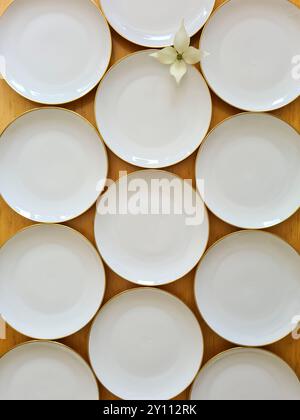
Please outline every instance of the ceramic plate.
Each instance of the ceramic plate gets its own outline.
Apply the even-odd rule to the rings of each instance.
[[[67,347],[57,343],[51,342],[29,342],[15,348],[9,352],[0,359],[0,400],[75,400],[99,400],[99,394],[96,380],[91,370],[83,359],[72,350]]]
[[[0,184],[1,194],[4,199],[16,212],[29,219],[39,222],[55,223],[64,222],[80,215],[90,208],[96,201],[105,184],[108,168],[108,161],[105,147],[94,127],[86,120],[73,112],[62,109],[44,108],[27,113],[18,118],[5,130],[0,139]]]
[[[210,125],[212,112],[212,104],[209,90],[201,74],[195,67],[189,66],[188,73],[178,87],[174,78],[170,76],[169,67],[162,64],[150,57],[151,51],[147,50],[130,56],[122,60],[108,72],[99,87],[96,98],[95,109],[97,125],[105,142],[110,149],[122,159],[134,165],[147,168],[154,168],[167,167],[185,159],[196,150],[207,133]]]
[[[197,271],[195,283],[195,292],[197,304],[203,317],[211,328],[218,334],[230,342],[246,346],[263,346],[280,340],[292,332],[294,326],[293,319],[300,314],[300,256],[296,251],[280,238],[268,233],[257,231],[241,231],[226,237],[217,243],[210,249],[202,260]]]
[[[7,9],[1,18],[0,43],[0,57],[3,61],[3,76],[11,87],[21,95],[32,101],[47,104],[60,104],[72,101],[85,95],[95,87],[105,72],[109,64],[112,49],[110,31],[106,21],[100,11],[91,0],[25,0],[15,0]]]
[[[300,400],[300,385],[297,376],[285,362],[271,353],[263,350],[256,349],[236,348],[223,353],[211,360],[200,372],[193,386],[191,394],[191,400],[265,400],[273,401],[288,400]]]
[[[142,288],[128,291],[114,298],[103,307],[95,321],[91,331],[89,347],[90,359],[95,372],[102,384],[113,393],[124,400],[162,400],[174,397],[185,389],[191,383],[197,372],[202,361],[203,351],[203,340],[200,327],[194,315],[189,308],[173,295],[157,289]]]
[[[297,211],[300,205],[300,136],[293,128],[282,121],[267,114],[255,114],[247,113],[238,115],[225,121],[210,133],[200,149],[196,165],[196,174],[198,182],[198,187],[205,202],[212,212],[226,222],[245,229],[251,228],[258,229],[273,226],[284,221]]]
[[[297,98],[300,93],[298,64],[300,31],[300,11],[297,6],[286,0],[229,0],[214,13],[203,31],[200,43],[200,47],[203,52],[201,63],[203,72],[211,88],[226,102],[240,109],[251,111],[269,111],[283,107]]]
[[[181,278],[194,268],[203,254],[207,245],[209,232],[209,224],[207,212],[201,198],[189,184],[184,184],[182,179],[165,171],[149,170],[143,170],[120,179],[117,184],[113,184],[99,200],[98,209],[95,220],[95,236],[98,249],[106,262],[117,274],[134,283],[146,286],[156,286],[169,283]]]
[[[174,35],[178,30],[183,18],[190,36],[196,34],[202,27],[207,20],[214,7],[215,0],[149,0],[100,0],[103,11],[112,27],[122,36],[126,39],[139,45],[158,48],[172,45],[174,40]]]
[[[9,325],[24,335],[40,339],[52,339],[61,338],[73,334],[82,328],[93,318],[101,304],[105,288],[105,273],[100,257],[92,245],[84,237],[74,230],[61,225],[35,225],[20,232],[5,244],[0,251],[0,312]]]

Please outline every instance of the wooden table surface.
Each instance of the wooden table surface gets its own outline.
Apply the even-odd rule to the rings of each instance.
[[[221,352],[234,346],[220,338],[208,328],[199,315],[194,301],[193,290],[194,271],[182,279],[163,288],[176,295],[190,306],[199,319],[205,338],[205,351],[204,362]],[[16,117],[25,111],[36,108],[38,105],[23,98],[13,91],[4,81],[0,79],[0,132]],[[0,246],[22,228],[32,223],[12,211],[0,197]],[[300,376],[300,340],[296,341],[291,336],[267,348],[283,358]],[[294,216],[284,223],[268,230],[277,234],[300,252],[300,210]],[[96,206],[80,217],[68,223],[68,225],[78,230],[94,243],[93,223]],[[84,98],[65,106],[66,108],[76,111],[95,124],[93,108],[95,93],[95,89]],[[107,279],[107,286],[105,301],[120,292],[135,286],[119,277],[106,267]],[[294,103],[273,113],[277,116],[288,122],[300,132],[300,97]],[[213,94],[213,116],[211,128],[229,116],[239,113],[240,111],[228,105]],[[89,325],[82,331],[61,341],[74,349],[87,360],[87,354]],[[142,49],[128,42],[112,31],[113,41],[113,52],[111,64],[129,53]],[[211,231],[209,244],[236,230],[210,214]],[[109,175],[110,179],[117,179],[120,170],[131,172],[137,169],[116,157],[113,153],[109,152],[109,160],[110,166]],[[191,157],[179,164],[168,169],[184,178],[194,179],[195,152]],[[7,328],[7,340],[0,340],[0,356],[17,344],[29,340],[10,328]],[[100,390],[101,399],[117,399],[101,385]],[[0,0],[0,16],[11,1],[12,0]],[[186,399],[188,395],[188,389],[176,398],[179,399]],[[198,33],[193,40],[196,46],[199,39]],[[216,6],[222,4],[224,0],[216,0]],[[292,0],[299,8],[300,0]]]

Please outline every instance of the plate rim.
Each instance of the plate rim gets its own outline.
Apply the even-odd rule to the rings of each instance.
[[[23,93],[16,90],[9,81],[6,76],[2,74],[3,79],[6,83],[15,93],[28,100],[34,102],[32,103],[40,104],[48,106],[57,106],[62,105],[69,104],[78,100],[84,97],[93,91],[93,90],[98,84],[102,79],[106,73],[110,65],[112,56],[113,48],[113,44],[111,30],[105,15],[102,11],[102,8],[98,7],[94,0],[88,0],[97,10],[100,16],[103,18],[104,24],[108,32],[109,38],[109,48],[108,63],[104,72],[100,77],[101,78],[97,77],[97,81],[92,88],[68,101],[56,102],[44,102],[33,100],[33,98]],[[16,1],[14,0],[6,7],[4,11],[0,17],[3,17]]]
[[[107,71],[101,80],[97,88],[93,107],[96,126],[105,145],[111,152],[124,162],[129,164],[137,168],[148,169],[166,169],[178,164],[186,160],[192,156],[198,149],[204,141],[206,137],[210,131],[212,123],[213,111],[213,105],[211,92],[203,75],[194,65],[190,66],[194,72],[197,72],[204,83],[206,89],[208,94],[209,99],[209,103],[210,115],[208,127],[204,135],[198,137],[202,139],[197,144],[197,145],[189,155],[166,165],[156,167],[144,165],[140,166],[135,164],[131,161],[121,157],[119,153],[112,149],[107,140],[101,131],[101,125],[98,121],[97,114],[97,105],[98,99],[101,95],[102,86],[105,81],[112,72],[124,62],[133,57],[138,56],[146,55],[146,52],[150,54],[158,50],[153,49],[145,49],[131,53],[121,58],[114,63]]]
[[[26,116],[31,113],[37,113],[49,110],[55,110],[69,113],[76,117],[79,117],[86,125],[91,127],[95,132],[101,143],[103,147],[104,154],[103,155],[105,162],[106,168],[104,180],[107,181],[109,172],[110,166],[107,149],[102,137],[96,127],[86,118],[77,112],[66,108],[55,106],[47,106],[43,107],[39,107],[33,108],[22,113],[9,122],[1,132],[0,130],[0,145],[3,136],[9,128],[15,124],[18,120]],[[68,222],[77,218],[84,214],[93,207],[103,192],[105,188],[105,182],[101,191],[99,191],[97,196],[95,200],[89,207],[79,214],[66,219],[62,221],[60,220],[51,221],[37,220],[26,217],[19,211],[11,206],[0,191],[0,196],[9,208],[17,214],[21,216],[27,220],[40,224],[40,223],[47,224],[59,224]]]
[[[206,74],[203,69],[202,63],[204,58],[201,56],[200,65],[201,72],[208,86],[213,93],[226,104],[234,108],[245,112],[260,113],[273,112],[286,107],[296,101],[300,97],[300,93],[293,99],[284,104],[274,108],[269,108],[261,110],[254,109],[241,107],[239,105],[231,103],[231,102],[221,96],[216,91],[211,85]],[[206,30],[211,21],[218,12],[229,3],[232,1],[230,0],[226,0],[216,8],[215,8],[204,25],[201,33],[200,38],[199,45],[200,51],[203,51],[202,46],[203,37]],[[288,1],[292,6],[296,5],[289,0]]]
[[[120,33],[120,30],[115,27],[110,21],[107,17],[106,12],[105,14],[104,8],[102,4],[102,0],[99,0],[100,9],[105,18],[108,23],[117,34],[127,41],[134,45],[135,45],[148,48],[164,48],[172,45],[173,44],[165,43],[163,45],[155,44],[157,45],[152,44],[150,45],[146,43],[137,43],[131,40]],[[192,35],[189,35],[190,37],[191,38],[195,36],[205,25],[207,21],[210,17],[214,11],[216,4],[216,0],[212,0],[213,3],[211,12],[209,13],[208,17],[204,23],[199,27],[199,25],[196,26],[200,28],[195,31],[193,31]]]
[[[273,352],[269,350],[261,348],[253,347],[249,347],[237,346],[239,347],[230,348],[221,352],[214,356],[205,363],[200,369],[193,383],[189,392],[188,400],[192,400],[192,394],[194,390],[198,377],[203,373],[205,369],[209,368],[216,362],[221,359],[222,359],[228,355],[233,355],[234,353],[238,353],[245,352],[251,350],[257,353],[264,354],[272,356],[287,367],[293,374],[298,380],[300,386],[300,381],[296,373],[289,364],[282,358]]]
[[[208,248],[202,257],[197,267],[193,282],[193,291],[196,307],[201,317],[204,321],[207,326],[218,336],[227,342],[231,343],[239,348],[249,349],[254,348],[260,350],[264,347],[272,345],[277,343],[288,337],[291,331],[286,334],[280,338],[264,344],[252,344],[246,345],[242,343],[229,340],[218,332],[211,326],[206,317],[205,318],[198,302],[197,293],[196,286],[197,288],[197,282],[198,272],[206,256],[216,247],[225,240],[230,238],[236,236],[247,234],[251,234],[256,233],[275,238],[283,244],[289,247],[291,251],[298,255],[300,260],[300,254],[290,243],[286,241],[277,234],[272,232],[264,231],[257,229],[244,229],[242,230],[236,231],[228,234],[220,238]]]
[[[73,233],[85,242],[95,255],[99,261],[100,265],[103,269],[104,276],[103,279],[103,295],[97,308],[94,314],[86,324],[82,327],[80,329],[59,337],[49,338],[45,339],[45,338],[36,337],[25,335],[27,337],[32,339],[29,341],[37,342],[53,342],[64,339],[79,332],[84,328],[88,326],[90,322],[94,319],[103,304],[104,299],[107,286],[107,277],[104,264],[100,254],[97,249],[87,237],[77,230],[69,226],[61,224],[53,224],[37,223],[32,225],[24,227],[19,230],[3,243],[0,247],[0,256],[2,250],[18,236],[25,232],[33,230],[33,229],[48,228],[52,229],[52,227],[58,228],[62,230],[71,232]],[[12,329],[22,335],[25,333],[17,329],[6,320],[4,314],[1,315],[6,324]]]
[[[32,339],[34,340],[30,340],[22,342],[14,346],[3,353],[0,357],[0,361],[10,354],[14,352],[14,350],[24,347],[28,345],[41,344],[48,344],[52,345],[57,348],[61,348],[64,349],[75,356],[76,357],[87,367],[90,373],[91,373],[95,383],[98,396],[98,400],[100,400],[100,391],[97,378],[93,370],[87,361],[75,350],[71,347],[66,345],[66,344],[53,340],[44,340]]]
[[[202,328],[198,319],[194,311],[181,299],[176,295],[171,292],[165,290],[158,287],[148,286],[139,286],[124,290],[109,298],[105,303],[100,309],[93,320],[92,324],[89,330],[87,342],[88,342],[88,359],[95,376],[102,386],[106,388],[112,394],[119,398],[123,398],[116,394],[110,389],[105,385],[102,382],[98,377],[92,362],[90,347],[91,343],[91,338],[92,332],[97,321],[103,310],[111,303],[120,298],[126,294],[132,294],[141,291],[154,291],[172,298],[187,308],[189,312],[192,316],[196,322],[200,335],[201,339],[202,355],[199,356],[200,364],[199,368],[193,379],[181,392],[183,392],[190,387],[195,380],[201,367],[203,363],[205,348],[206,347],[203,333]],[[169,400],[174,398],[181,393],[175,395],[170,397]]]
[[[203,204],[205,216],[205,218],[207,221],[208,231],[206,243],[205,250],[202,256],[198,260],[194,266],[182,276],[170,281],[159,284],[148,286],[142,283],[137,283],[132,280],[128,278],[124,277],[113,269],[108,263],[102,254],[101,250],[99,248],[96,233],[96,221],[98,213],[96,208],[94,219],[93,230],[96,244],[96,248],[102,259],[112,272],[123,279],[138,287],[142,287],[151,288],[160,287],[172,284],[181,279],[193,271],[198,265],[205,252],[207,249],[210,237],[211,231],[211,225],[208,210],[206,205],[198,191],[192,184],[191,186],[192,190],[197,194]],[[183,182],[185,180],[180,176],[171,172],[161,169],[149,169],[140,169],[127,174],[128,178],[134,174],[147,171],[153,171],[166,173],[171,175]],[[97,203],[107,195],[110,189],[109,187],[98,199]],[[119,184],[122,177],[120,177],[112,184]]]
[[[296,214],[300,209],[300,204],[290,215],[286,217],[282,220],[271,225],[267,226],[254,227],[244,226],[240,224],[233,224],[227,221],[210,208],[202,195],[200,190],[198,186],[197,176],[198,172],[198,164],[202,150],[204,146],[209,139],[211,135],[224,124],[231,120],[236,119],[246,115],[259,116],[265,116],[271,119],[279,120],[283,125],[290,128],[298,135],[300,141],[300,133],[296,128],[286,121],[275,115],[271,114],[267,112],[259,112],[246,111],[237,113],[226,118],[220,122],[214,127],[211,129],[203,140],[199,147],[195,161],[195,165],[196,183],[198,192],[201,198],[205,205],[212,214],[219,219],[230,226],[241,229],[246,230],[262,230],[271,228],[279,225],[285,222]]]

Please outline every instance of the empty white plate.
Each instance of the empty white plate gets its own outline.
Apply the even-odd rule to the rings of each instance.
[[[259,229],[276,225],[284,221],[297,211],[300,205],[300,135],[290,126],[279,119],[267,114],[245,113],[233,117],[223,122],[210,133],[200,148],[196,164],[196,174],[199,190],[207,206],[216,215],[227,223],[246,229],[250,228]]]
[[[200,43],[200,47],[203,53],[201,63],[203,72],[211,88],[226,102],[238,108],[250,111],[269,111],[283,107],[297,98],[300,93],[300,86],[297,74],[297,58],[299,54],[300,24],[300,11],[297,6],[286,0],[230,0],[220,7],[212,16],[203,31]]]
[[[200,372],[193,385],[190,400],[211,400],[215,401],[220,400],[237,400],[266,400],[270,401],[291,400],[300,400],[300,383],[295,373],[283,360],[271,353],[263,350],[255,349],[237,348],[222,353],[211,360]]]
[[[28,342],[15,348],[3,356],[0,360],[0,400],[69,400],[99,400],[99,393],[96,379],[88,365],[79,355],[69,348],[61,344],[53,342]]]
[[[294,318],[300,314],[300,256],[291,246],[276,236],[265,232],[255,231],[241,231],[226,237],[212,246],[203,258],[197,270],[195,282],[195,294],[198,307],[204,319],[215,332],[228,341],[245,346],[263,346],[281,340],[294,330]]]
[[[95,109],[97,125],[106,144],[114,153],[124,160],[134,165],[147,168],[161,168],[175,164],[185,159],[196,150],[207,133],[210,125],[212,113],[212,103],[210,93],[206,83],[200,73],[195,67],[189,66],[188,73],[178,87],[174,78],[170,76],[169,67],[162,64],[150,57],[151,51],[147,50],[131,55],[122,60],[108,72],[100,85],[96,96]]]
[[[91,0],[14,0],[1,17],[0,42],[0,56],[4,62],[3,76],[9,85],[18,93],[28,99],[37,102],[47,104],[61,104],[75,100],[85,95],[95,87],[105,73],[110,61],[112,46],[110,31],[107,23],[100,11]]]
[[[191,310],[176,297],[159,289],[139,288],[121,294],[109,301],[102,309],[94,322],[90,335],[89,350],[90,359],[95,372],[102,384],[113,393],[124,400],[161,400],[173,398],[184,390],[193,380],[202,362],[203,350],[203,339],[201,330],[197,320]]]
[[[113,271],[124,278],[136,284],[147,286],[155,286],[170,283],[181,278],[194,268],[206,249],[209,233],[209,223],[207,211],[200,197],[189,183],[184,184],[182,179],[168,172],[155,170],[145,170],[132,173],[128,177],[124,177],[114,184],[99,199],[95,221],[95,237],[98,248],[103,258]]]
[[[175,34],[178,30],[184,18],[185,24],[188,32],[191,36],[197,33],[202,27],[207,20],[214,7],[215,0],[133,0],[100,0],[103,11],[112,27],[122,36],[126,39],[139,45],[158,48],[168,46],[173,44]]]
[[[96,201],[106,182],[108,167],[108,161],[105,147],[96,129],[86,120],[79,115],[65,109],[53,108],[43,108],[23,114],[8,126],[0,138],[0,191],[2,196],[12,209],[23,216],[36,222],[58,223],[73,219],[88,210]]]
[[[40,339],[53,339],[65,337],[78,331],[90,322],[101,305],[105,289],[105,274],[103,264],[97,252],[88,240],[76,231],[61,225],[35,225],[18,233],[3,246],[0,251],[0,312],[7,323],[21,333],[27,336]]]

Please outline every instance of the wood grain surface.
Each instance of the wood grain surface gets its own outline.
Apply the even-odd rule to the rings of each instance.
[[[195,304],[193,292],[194,271],[180,280],[163,288],[182,299],[196,314],[202,327],[205,339],[205,362],[220,352],[233,347],[233,345],[223,340],[210,330],[200,317]],[[6,84],[4,80],[0,80],[0,132],[16,117],[25,111],[38,107],[38,105],[23,98],[16,93]],[[0,246],[22,228],[31,224],[31,222],[18,215],[8,207],[0,196]],[[300,376],[300,340],[296,341],[290,336],[282,341],[268,347],[267,348],[283,358]],[[300,252],[300,210],[294,216],[284,223],[268,230],[278,235]],[[95,94],[95,89],[85,97],[65,106],[79,113],[95,125],[95,120],[93,107]],[[95,206],[86,213],[67,224],[78,230],[94,243],[93,226]],[[119,277],[106,267],[107,281],[107,287],[105,301],[120,292],[135,286]],[[112,64],[118,59],[132,52],[144,49],[130,43],[122,38],[112,30],[113,44]],[[289,123],[300,132],[300,97],[296,101],[284,108],[273,113]],[[213,115],[211,128],[226,118],[240,112],[240,111],[228,105],[213,94]],[[87,354],[89,325],[82,331],[62,341],[74,349],[86,359],[89,359]],[[236,230],[210,214],[211,231],[209,244]],[[113,153],[109,152],[109,160],[110,166],[109,175],[110,179],[117,179],[120,170],[131,172],[137,169],[116,157]],[[184,178],[194,178],[196,152],[190,158],[168,170],[177,174]],[[7,340],[0,340],[0,356],[17,344],[29,340],[10,328],[7,328]],[[101,399],[117,399],[101,385],[100,390]],[[0,16],[9,4],[12,0],[0,0]],[[179,399],[187,399],[188,389],[176,398]],[[195,46],[199,39],[199,33],[192,39]],[[216,0],[216,7],[224,2],[221,0]],[[300,0],[292,0],[299,8]]]

